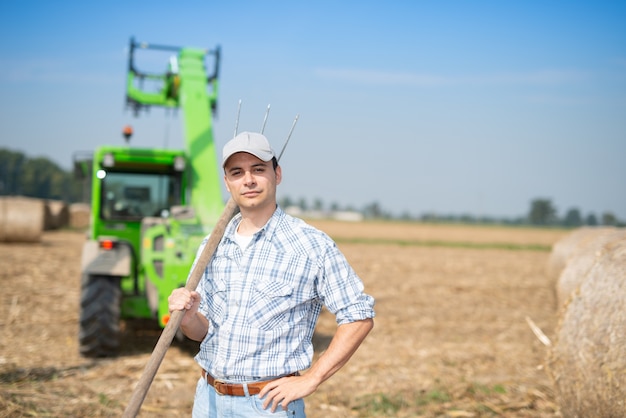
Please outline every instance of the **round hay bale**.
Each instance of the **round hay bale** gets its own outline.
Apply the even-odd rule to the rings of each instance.
[[[90,222],[91,210],[89,205],[84,203],[72,203],[69,208],[69,224],[71,228],[80,229],[84,229],[89,227]]]
[[[61,228],[69,226],[69,218],[70,218],[68,205],[64,202],[60,201],[48,200],[45,203],[44,230],[52,230]]]
[[[548,369],[554,384],[557,401],[563,417],[626,417],[626,240],[619,240],[607,244],[604,252],[596,261],[585,279],[573,294],[562,313],[555,342],[550,351]]]
[[[614,241],[626,239],[626,229],[620,228],[618,229],[608,230],[593,237],[588,237],[588,243],[577,248],[573,249],[559,278],[556,291],[557,295],[557,302],[560,309],[572,293],[581,283],[587,276],[590,270],[598,259],[603,255],[606,250],[606,245]]]
[[[44,204],[42,200],[24,197],[0,197],[0,241],[5,242],[40,242],[44,225]]]
[[[578,249],[583,247],[598,236],[614,230],[616,228],[610,227],[580,227],[567,235],[553,245],[548,261],[546,270],[549,278],[558,279],[572,253]]]

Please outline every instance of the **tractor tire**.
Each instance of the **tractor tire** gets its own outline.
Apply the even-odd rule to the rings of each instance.
[[[116,355],[120,342],[120,311],[121,297],[120,278],[113,276],[94,276],[83,276],[81,289],[80,310],[79,339],[80,354],[85,357],[110,357]]]

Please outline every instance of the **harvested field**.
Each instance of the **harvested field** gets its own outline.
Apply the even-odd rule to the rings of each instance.
[[[348,223],[325,221],[310,221],[338,240],[338,244],[365,282],[367,292],[377,298],[375,328],[349,363],[306,401],[309,418],[374,417],[559,417],[550,380],[544,368],[547,350],[532,333],[525,319],[529,317],[551,338],[557,324],[555,282],[546,275],[549,247],[569,231],[490,227],[440,226],[397,223]],[[151,353],[160,331],[142,321],[125,322],[120,357],[98,360],[80,358],[77,345],[80,254],[85,233],[63,230],[44,232],[40,244],[0,243],[0,282],[4,286],[0,301],[0,417],[36,416],[41,417],[75,416],[120,417]],[[197,344],[174,342],[160,367],[140,412],[141,417],[189,417],[198,370],[193,360]],[[323,351],[335,328],[333,318],[328,313],[323,313],[316,334],[316,348]]]

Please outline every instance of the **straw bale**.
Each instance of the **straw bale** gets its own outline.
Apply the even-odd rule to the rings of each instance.
[[[89,205],[84,203],[74,203],[69,206],[69,224],[71,228],[80,229],[84,229],[88,227],[90,222],[91,209]]]
[[[50,200],[45,200],[44,225],[44,230],[53,230],[66,227],[69,225],[69,208],[67,204],[62,201]]]
[[[619,240],[606,244],[604,253],[597,259],[587,275],[566,305],[557,328],[557,337],[549,355],[548,369],[553,382],[558,403],[563,417],[626,417],[626,240]]]
[[[18,196],[5,196],[0,198],[0,242],[40,242],[44,225],[44,202],[39,199],[30,198]]]
[[[614,241],[622,240],[626,239],[626,228],[619,228],[612,230],[607,230],[603,232],[596,231],[599,233],[593,237],[589,236],[586,245],[582,245],[577,248],[573,249],[571,254],[559,278],[556,289],[558,306],[562,307],[572,293],[581,283],[595,263],[606,251],[606,245]]]
[[[547,273],[549,278],[557,280],[565,267],[572,254],[578,249],[583,248],[598,236],[614,230],[616,228],[610,227],[582,227],[576,229],[572,232],[561,239],[554,244],[547,264]]]

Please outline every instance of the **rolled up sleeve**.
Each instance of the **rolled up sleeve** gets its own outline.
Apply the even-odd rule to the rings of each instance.
[[[375,317],[374,305],[376,299],[364,292],[364,285],[361,279],[350,265],[345,257],[334,243],[323,256],[320,269],[319,291],[323,303],[330,312],[334,314],[338,325],[354,322]]]

